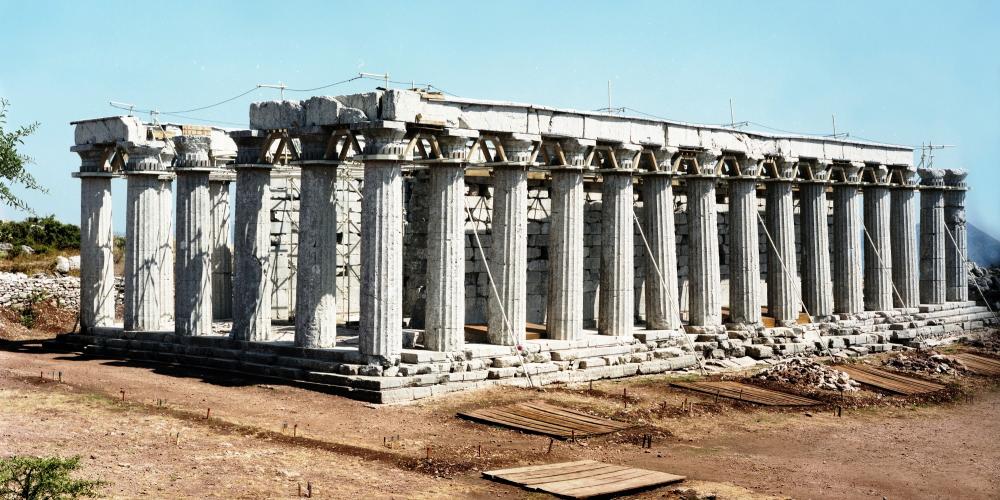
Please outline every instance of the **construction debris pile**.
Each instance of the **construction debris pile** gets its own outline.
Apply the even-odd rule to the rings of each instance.
[[[821,364],[809,358],[797,357],[774,365],[762,371],[755,376],[758,380],[780,382],[818,389],[838,391],[858,391],[861,385],[846,373],[835,369],[829,366]]]
[[[972,263],[968,273],[969,298],[978,302],[982,301],[984,297],[988,301],[990,306],[995,310],[1000,306],[1000,267],[982,267]],[[981,291],[983,296],[979,295]]]
[[[885,366],[899,370],[913,372],[920,372],[934,374],[942,374],[955,375],[959,372],[965,369],[961,362],[933,352],[927,353],[914,352],[905,354],[901,353],[895,354],[884,361]]]

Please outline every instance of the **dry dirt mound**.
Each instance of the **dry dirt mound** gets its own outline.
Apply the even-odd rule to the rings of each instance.
[[[816,389],[836,391],[857,391],[860,387],[859,383],[855,381],[846,373],[808,358],[792,358],[772,366],[755,375],[757,379],[764,381],[779,382]]]
[[[54,334],[72,331],[76,326],[77,314],[75,310],[60,306],[54,298],[35,303],[29,306],[14,308],[0,308],[0,340],[24,340],[44,338],[50,338]]]

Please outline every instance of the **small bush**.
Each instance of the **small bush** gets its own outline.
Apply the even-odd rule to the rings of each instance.
[[[15,257],[20,254],[20,249],[23,244],[30,247],[37,253],[45,253],[57,250],[78,249],[80,245],[80,228],[76,225],[60,223],[53,215],[45,217],[30,217],[20,222],[10,221],[0,222],[0,242],[13,244],[10,257]]]
[[[79,468],[80,456],[68,458],[47,457],[13,456],[9,458],[0,459],[0,499],[9,500],[21,499],[26,500],[40,500],[45,499],[62,500],[99,496],[98,489],[106,483],[99,481],[73,479],[70,474]]]

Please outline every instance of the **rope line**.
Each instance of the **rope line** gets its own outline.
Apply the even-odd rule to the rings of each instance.
[[[668,294],[668,303],[672,306],[670,310],[674,312],[681,329],[681,335],[689,345],[698,363],[702,376],[706,374],[702,357],[699,357],[697,351],[693,342],[683,329],[682,319],[680,314],[678,301],[673,300],[673,292],[667,284],[658,266],[652,256],[652,252],[639,220],[637,216],[633,205],[632,211],[633,217],[648,254],[650,256],[650,260],[659,279],[661,286]]]
[[[990,303],[986,298],[981,288],[976,280],[972,280],[989,311],[993,314],[996,320],[1000,321],[1000,317],[997,312],[992,307]],[[961,250],[954,236],[946,224],[945,228],[948,235],[956,249]],[[967,257],[967,252],[960,252],[963,260],[963,266],[966,270],[966,279],[967,281],[968,265],[970,262]]]
[[[871,236],[864,222],[862,220],[862,225],[863,231],[872,249],[879,261],[880,265],[884,268],[888,267],[891,271],[891,266],[886,266],[886,265]],[[906,307],[905,302],[902,298],[895,284],[894,280],[890,279],[890,283],[894,292],[902,307]]]
[[[759,210],[756,211],[757,217],[778,260],[782,268],[784,276],[794,284],[796,280],[791,274],[787,268],[784,261],[781,256],[762,217],[760,215]],[[811,319],[812,316],[802,299],[801,285],[792,287],[796,291],[797,299],[803,310]],[[769,307],[769,313],[773,313]]]
[[[483,250],[479,236],[479,221],[474,218],[467,204],[467,200],[463,198],[463,206],[469,219],[473,221],[474,225],[473,235],[482,260],[484,262],[488,280],[496,300],[506,327],[505,331],[513,342],[512,349],[521,361],[522,371],[528,380],[531,387],[535,389],[535,385],[527,369],[523,355],[517,351],[517,346],[522,346],[515,335],[496,286],[490,267]]]

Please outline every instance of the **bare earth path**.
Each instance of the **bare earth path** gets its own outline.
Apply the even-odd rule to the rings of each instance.
[[[550,389],[544,393],[508,388],[460,394],[411,405],[379,407],[292,387],[256,384],[227,375],[204,378],[167,369],[28,350],[0,350],[0,455],[17,453],[83,455],[85,475],[112,482],[105,492],[111,497],[179,497],[295,498],[298,486],[311,481],[319,499],[341,496],[398,497],[524,497],[522,490],[481,480],[478,471],[491,468],[585,458],[655,469],[689,476],[688,486],[724,497],[869,498],[1000,498],[1000,393],[994,385],[983,389],[972,403],[850,411],[840,419],[828,412],[814,413],[749,410],[725,406],[690,416],[668,411],[694,395],[666,388],[663,376],[595,384],[593,393],[580,389]],[[644,430],[571,443],[556,442],[548,456],[549,439],[467,422],[453,417],[462,409],[538,398],[586,408],[604,415],[648,424]],[[62,371],[64,383],[39,381],[39,372]],[[639,433],[654,433],[654,449],[641,450]],[[661,498],[669,488],[642,493],[643,498]],[[622,409],[621,392],[628,386],[629,409]],[[203,418],[210,407],[212,419]]]

